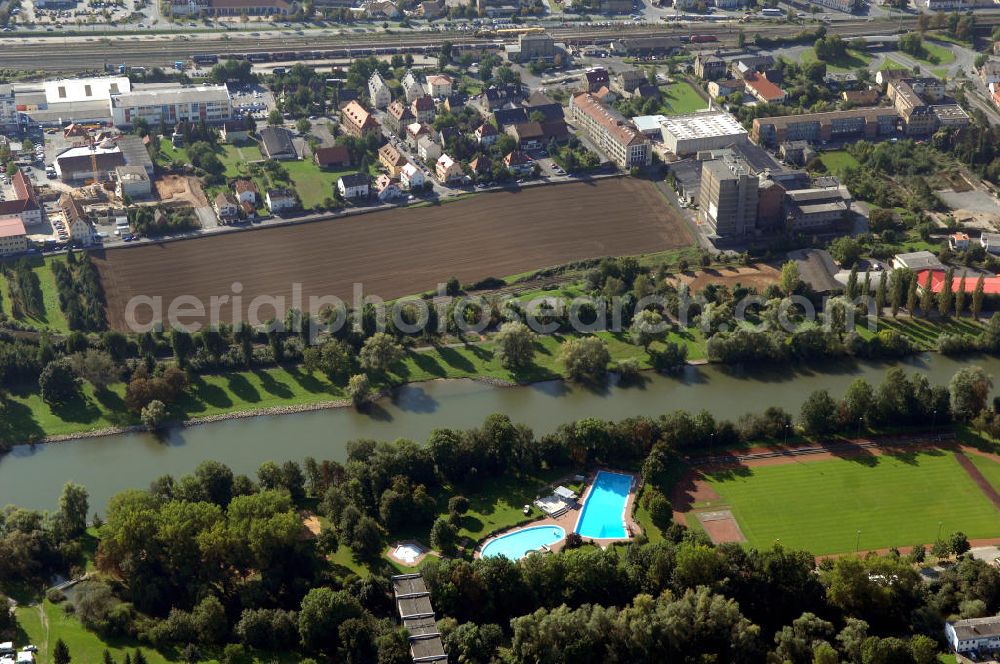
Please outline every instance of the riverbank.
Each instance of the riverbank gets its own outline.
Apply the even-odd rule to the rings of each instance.
[[[280,366],[195,376],[184,394],[169,410],[173,426],[185,427],[236,419],[326,410],[350,405],[345,381],[308,373],[299,365]],[[9,398],[0,422],[0,444],[11,446],[113,436],[146,431],[136,416],[124,406],[125,384],[115,384],[100,392],[85,384],[76,402],[55,408],[44,402],[36,389],[14,391]],[[530,367],[516,374],[504,369],[495,356],[493,343],[489,341],[468,345],[428,347],[411,352],[372,386],[378,399],[405,385],[417,385],[441,379],[470,379],[495,387],[521,386],[565,378],[565,372],[558,359],[560,345],[573,337],[569,335],[552,335],[537,338],[535,360]],[[600,333],[608,348],[613,365],[624,360],[635,360],[641,370],[652,368],[647,350],[631,344],[625,334]],[[687,340],[700,360],[704,355],[704,342]]]

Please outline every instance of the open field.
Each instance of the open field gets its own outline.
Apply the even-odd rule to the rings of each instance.
[[[679,81],[662,88],[663,100],[667,115],[674,115],[690,113],[707,108],[707,103],[690,84],[685,81]]]
[[[859,162],[850,154],[845,150],[835,150],[831,151],[821,152],[820,159],[830,173],[838,176],[842,176],[844,170],[849,167],[859,168]]]
[[[701,270],[691,273],[680,273],[672,280],[687,285],[692,293],[698,293],[710,284],[723,285],[730,288],[740,285],[754,288],[761,292],[771,285],[779,283],[780,271],[770,265],[762,264],[756,264],[747,266],[728,266]]]
[[[949,449],[822,459],[781,459],[782,463],[747,466],[709,472],[690,489],[693,509],[731,510],[749,544],[763,549],[778,540],[788,547],[805,549],[817,555],[853,552],[856,546],[863,550],[931,543],[937,538],[939,527],[943,536],[960,530],[973,539],[1000,536],[997,511]],[[688,513],[686,520],[692,523],[695,514]]]
[[[125,305],[133,296],[161,296],[166,304],[182,294],[196,296],[208,307],[212,296],[231,295],[233,282],[241,282],[243,304],[262,294],[286,299],[276,308],[292,307],[293,284],[301,284],[302,308],[307,309],[310,296],[335,296],[352,301],[354,284],[363,284],[364,293],[390,299],[430,290],[453,275],[465,282],[594,257],[632,255],[685,246],[692,242],[687,228],[649,183],[633,179],[613,179],[480,195],[446,205],[407,210],[392,210],[298,226],[289,226],[132,248],[114,249],[93,254],[107,294],[110,324],[125,330]],[[233,320],[231,304],[220,306],[221,320]],[[267,306],[260,313],[267,319],[275,308]]]
[[[849,49],[844,57],[831,60],[823,60],[827,66],[828,71],[839,72],[853,71],[857,69],[867,67],[873,58],[868,54],[858,50]],[[802,52],[800,58],[801,64],[807,64],[818,61],[814,47],[809,47]]]
[[[43,329],[47,329],[58,332],[69,332],[69,326],[59,305],[59,299],[54,276],[51,270],[52,261],[65,259],[61,257],[57,258],[50,257],[43,259],[36,256],[24,259],[29,261],[33,271],[38,277],[45,312],[39,316],[26,315],[19,319],[20,322]],[[10,294],[10,286],[6,277],[0,273],[0,309],[8,318],[12,317],[12,300]]]

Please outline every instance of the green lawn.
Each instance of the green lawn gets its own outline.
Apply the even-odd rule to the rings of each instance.
[[[859,168],[859,162],[849,153],[845,150],[833,150],[822,152],[820,156],[821,160],[829,172],[840,177],[848,167]]]
[[[864,52],[853,50],[848,50],[844,57],[832,60],[825,60],[828,71],[837,72],[853,71],[859,68],[866,68],[874,57]],[[814,47],[809,47],[801,54],[801,64],[807,64],[818,61]]]
[[[909,69],[908,67],[902,64],[888,56],[886,56],[881,65],[879,69],[882,71],[896,70],[900,70]]]
[[[356,172],[356,168],[343,171],[325,171],[321,169],[311,160],[281,162],[288,172],[294,187],[298,193],[304,209],[318,208],[326,198],[332,198],[337,180],[343,175]]]
[[[229,179],[248,174],[246,163],[264,160],[259,148],[254,142],[239,145],[221,144],[217,153],[221,162],[225,165],[224,177]],[[169,138],[161,137],[159,155],[157,161],[164,166],[174,161],[185,163],[191,163],[187,152],[183,147],[177,148],[173,146]]]
[[[919,317],[912,318],[908,317],[900,317],[894,320],[890,317],[883,317],[878,322],[879,329],[889,328],[894,330],[906,337],[913,343],[923,350],[935,350],[937,346],[937,339],[942,333],[953,334],[964,334],[977,335],[983,331],[983,325],[968,318],[958,319],[952,318],[930,321]],[[973,286],[969,285],[970,293]]]
[[[991,486],[1000,491],[1000,464],[992,459],[976,454],[968,454],[967,456],[988,481]]]
[[[859,529],[861,550],[933,542],[937,536],[940,522],[942,534],[961,530],[972,539],[1000,536],[1000,521],[996,510],[964,472],[951,452],[936,451],[906,455],[840,459],[763,467],[711,477],[711,484],[733,511],[750,545],[762,548],[771,546],[776,539],[788,547],[806,549],[817,555],[854,551]]]
[[[45,310],[44,314],[38,317],[25,316],[22,320],[26,323],[41,328],[45,328],[58,332],[69,332],[68,324],[60,308],[57,288],[51,269],[52,262],[57,260],[64,261],[63,257],[36,258],[30,258],[33,271],[38,275]],[[0,299],[2,299],[2,311],[6,316],[11,317],[11,302],[9,284],[4,276],[0,274]]]
[[[707,103],[690,84],[685,81],[677,81],[661,89],[666,115],[673,115],[689,113],[701,110],[707,107]]]
[[[918,60],[929,62],[933,64],[946,65],[950,64],[955,61],[955,56],[950,47],[931,41],[924,39],[923,46],[925,53],[925,57],[917,57]]]
[[[66,614],[62,608],[66,604],[56,605],[46,600],[41,606],[20,606],[16,612],[19,625],[26,635],[28,641],[39,648],[38,659],[40,663],[51,662],[50,653],[57,639],[62,639],[66,644],[74,661],[99,663],[104,649],[109,650],[116,661],[122,661],[127,651],[131,653],[141,644],[133,640],[117,640],[105,642],[97,635],[84,628],[77,618]],[[142,650],[150,664],[163,664],[181,659],[168,659],[158,652],[145,645]],[[42,618],[43,611],[45,619],[44,624]]]

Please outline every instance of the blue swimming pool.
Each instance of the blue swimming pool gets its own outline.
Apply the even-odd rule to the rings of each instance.
[[[581,514],[577,523],[576,532],[585,537],[599,539],[620,539],[628,537],[624,521],[624,513],[633,478],[629,475],[600,471],[596,477],[590,492],[582,508]]]
[[[482,557],[493,557],[504,556],[511,560],[518,560],[531,551],[540,549],[544,545],[550,545],[560,541],[565,537],[565,530],[559,526],[549,525],[526,528],[510,532],[491,541],[484,547],[481,553]]]

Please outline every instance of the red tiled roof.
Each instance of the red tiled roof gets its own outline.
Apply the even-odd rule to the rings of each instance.
[[[614,114],[592,94],[584,92],[573,96],[573,104],[604,127],[620,143],[624,145],[631,145],[641,143],[648,143],[648,139],[635,127]]]
[[[248,192],[252,192],[256,194],[258,191],[256,184],[251,180],[242,179],[235,182],[234,188],[237,194]]]
[[[13,219],[0,219],[0,237],[6,238],[26,235],[26,231],[24,225],[20,219],[15,218]]]
[[[917,284],[922,288],[926,288],[928,275],[930,275],[932,292],[938,293],[942,290],[945,280],[945,272],[938,270],[923,270],[917,272]],[[983,283],[985,295],[993,295],[1000,294],[1000,277],[984,277]],[[975,290],[979,277],[965,276],[965,291],[970,294]],[[954,276],[952,280],[952,291],[957,292],[961,289],[962,276]]]
[[[322,166],[327,164],[346,163],[350,162],[350,153],[346,146],[340,145],[319,148],[314,151],[314,156],[318,164]]]
[[[768,101],[782,100],[785,96],[785,92],[778,86],[760,74],[753,78],[745,80],[746,84],[755,91],[758,97]]]

